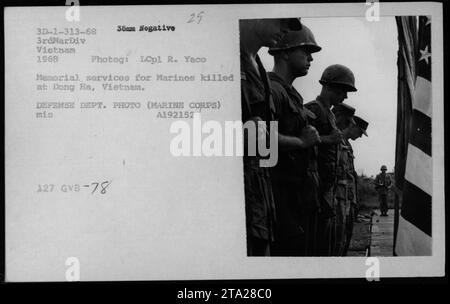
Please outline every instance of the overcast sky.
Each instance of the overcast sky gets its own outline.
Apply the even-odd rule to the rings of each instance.
[[[305,103],[314,99],[320,92],[321,86],[318,81],[324,69],[329,65],[339,63],[347,66],[355,73],[357,92],[348,94],[348,99],[344,102],[356,108],[356,115],[360,116],[369,122],[368,133],[369,137],[364,136],[356,141],[351,141],[355,156],[355,166],[358,173],[370,176],[378,173],[381,165],[385,164],[388,168],[388,172],[392,171],[395,163],[395,149],[397,98],[397,52],[398,48],[397,31],[394,17],[386,17],[377,22],[369,22],[364,18],[335,17],[327,18],[302,18],[302,22],[312,30],[318,43],[322,48],[321,52],[313,54],[314,60],[307,75],[296,80],[294,85],[304,98]],[[263,48],[260,53],[263,63],[269,72],[273,66],[273,57],[267,54],[267,49]]]

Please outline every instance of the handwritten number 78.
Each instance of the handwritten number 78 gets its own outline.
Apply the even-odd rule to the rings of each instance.
[[[105,181],[101,183],[95,182],[94,182],[90,184],[94,186],[94,189],[92,190],[92,194],[94,194],[100,185],[100,193],[105,195],[107,187],[111,184],[112,181]]]

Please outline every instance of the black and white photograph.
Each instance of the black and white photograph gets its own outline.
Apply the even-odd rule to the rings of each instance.
[[[258,19],[240,20],[241,73],[242,106],[243,120],[277,121],[278,161],[272,168],[264,168],[259,165],[260,154],[244,157],[247,231],[247,249],[250,256],[428,256],[432,254],[432,115],[431,74],[432,59],[431,34],[432,16],[388,16],[372,22],[366,18],[335,17],[284,19]]]

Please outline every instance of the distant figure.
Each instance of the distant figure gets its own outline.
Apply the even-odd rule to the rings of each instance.
[[[377,190],[379,197],[381,216],[388,216],[387,213],[388,209],[387,198],[388,192],[392,185],[392,182],[389,175],[386,174],[387,168],[385,165],[382,165],[380,171],[381,169],[381,173],[376,176],[375,181],[375,189]]]

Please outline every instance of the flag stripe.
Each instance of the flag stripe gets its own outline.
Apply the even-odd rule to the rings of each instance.
[[[409,131],[411,124],[412,104],[411,100],[414,95],[415,69],[415,60],[416,49],[415,45],[417,40],[416,33],[416,18],[411,16],[405,17],[396,16],[395,19],[397,24],[399,48],[397,61],[398,71],[397,111],[397,128],[395,166],[395,181],[397,189],[402,189],[405,172],[408,145],[409,141]]]
[[[431,118],[419,111],[414,109],[412,115],[412,123],[410,132],[411,132],[410,140],[410,144],[412,144],[427,154],[431,156]]]
[[[414,97],[414,101],[413,108],[421,112],[429,117],[432,117],[432,103],[430,102],[431,92],[431,82],[424,78],[420,76],[418,76],[416,80],[416,87]]]
[[[399,91],[407,86],[410,94],[398,94],[399,116],[403,120],[400,125],[404,127],[397,136],[406,140],[399,143],[404,146],[396,147],[396,168],[405,169],[399,172],[403,176],[396,178],[402,186],[402,202],[400,214],[396,216],[395,255],[412,256],[431,255],[432,248],[432,186],[433,182],[432,173],[432,114],[431,91],[431,28],[429,19],[420,15],[418,36],[415,36],[417,29],[414,17],[396,17],[399,34],[399,64],[399,78],[398,82]],[[407,56],[412,54],[413,59]],[[404,153],[402,158],[400,151]]]
[[[403,196],[401,215],[407,220],[414,225],[419,229],[425,233],[431,236],[431,196],[426,193],[412,183],[405,179],[404,183]]]
[[[408,145],[407,164],[406,162],[405,178],[423,191],[427,194],[431,196],[432,194],[432,158],[428,155],[423,152],[419,149],[412,145]]]
[[[432,253],[431,249],[432,247],[432,238],[428,235],[424,233],[400,215],[398,226],[398,230],[402,232],[398,234],[397,239],[395,246],[395,251],[397,255],[406,256],[410,255],[419,256],[430,256]]]

